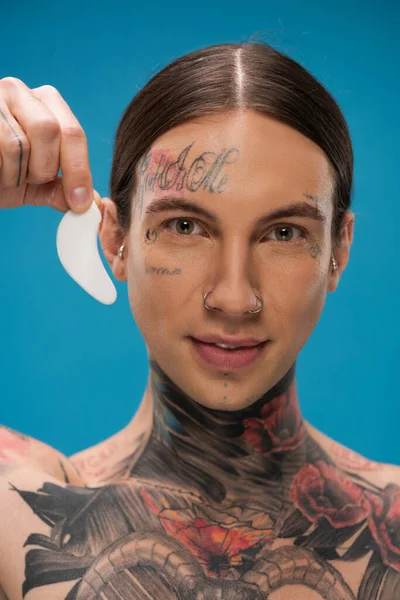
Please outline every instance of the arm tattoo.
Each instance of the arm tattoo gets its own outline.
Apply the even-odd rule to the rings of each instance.
[[[0,426],[0,461],[3,463],[9,463],[13,461],[13,456],[16,455],[20,457],[24,457],[28,455],[30,446],[32,442],[31,438],[20,433],[6,426]]]
[[[13,132],[18,141],[19,146],[20,150],[19,159],[17,180],[16,187],[19,187],[21,180],[22,167],[23,153],[23,148],[22,143],[20,137],[18,133],[13,126],[8,120],[7,117],[0,107],[0,115]]]

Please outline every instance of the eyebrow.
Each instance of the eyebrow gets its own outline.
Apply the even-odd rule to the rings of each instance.
[[[146,209],[146,214],[157,214],[168,211],[178,210],[190,212],[206,218],[211,222],[216,224],[219,223],[219,218],[208,210],[196,203],[183,198],[171,197],[164,197],[152,200]],[[294,217],[310,218],[322,223],[326,223],[327,219],[325,215],[318,206],[316,201],[315,206],[303,201],[284,206],[274,210],[262,216],[257,222],[257,226],[263,226],[274,220],[283,218]]]

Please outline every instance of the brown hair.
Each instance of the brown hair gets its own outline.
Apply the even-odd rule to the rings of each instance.
[[[210,114],[248,108],[275,118],[297,130],[317,144],[325,153],[331,164],[334,180],[334,208],[331,233],[334,244],[339,244],[341,220],[346,210],[350,207],[353,181],[353,152],[349,131],[344,117],[337,103],[327,90],[299,63],[265,43],[252,43],[214,45],[182,56],[158,72],[137,94],[126,109],[116,132],[110,187],[111,197],[116,204],[119,224],[125,231],[130,226],[132,210],[132,199],[138,184],[138,164],[158,137],[172,128],[186,121]]]

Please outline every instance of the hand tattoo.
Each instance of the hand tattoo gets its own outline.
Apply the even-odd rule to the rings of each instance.
[[[18,133],[13,126],[9,121],[7,117],[1,108],[0,109],[0,115],[12,131],[16,138],[17,138],[19,146],[18,169],[17,180],[16,187],[19,187],[21,180],[22,168],[23,152],[23,148],[22,143],[20,137]]]

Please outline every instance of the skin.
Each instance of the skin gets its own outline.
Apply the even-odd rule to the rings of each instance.
[[[190,241],[181,239],[161,227],[162,221],[188,215],[178,211],[155,215],[145,213],[153,198],[177,196],[174,190],[164,191],[158,188],[144,193],[142,215],[135,214],[129,232],[123,233],[117,227],[115,206],[110,200],[103,202],[103,220],[100,232],[103,249],[117,279],[127,282],[131,310],[145,340],[149,353],[180,388],[202,405],[225,410],[234,410],[248,406],[279,381],[289,369],[312,332],[322,312],[327,292],[333,292],[347,263],[353,235],[354,214],[348,210],[343,223],[341,244],[335,255],[339,269],[334,273],[331,267],[332,243],[330,232],[332,213],[332,180],[328,161],[320,148],[296,131],[267,117],[247,112],[182,125],[160,137],[153,146],[154,152],[165,151],[176,156],[195,139],[192,151],[193,158],[205,151],[221,152],[222,148],[238,148],[239,156],[235,163],[226,167],[227,181],[222,195],[199,189],[197,193],[185,191],[185,196],[211,211],[219,218],[220,225],[203,237],[201,226],[197,225]],[[220,373],[199,365],[190,351],[188,336],[212,331],[236,335],[251,335],[272,340],[267,363],[229,376],[229,395],[223,391],[224,378]],[[305,200],[313,208],[316,201],[306,198],[305,193],[319,199],[318,204],[326,216],[325,225],[311,219],[293,218],[278,222],[308,229],[307,239],[302,240],[297,229],[292,234],[298,243],[273,242],[274,234],[270,232],[271,226],[256,231],[253,224],[265,213],[290,203]],[[174,277],[149,275],[144,264],[182,271]],[[263,311],[256,317],[243,313],[256,308],[255,292],[261,293],[265,303]],[[211,289],[212,293],[208,301],[221,310],[205,313],[201,296]],[[152,245],[145,242],[147,229],[158,231],[158,238]],[[121,240],[126,246],[124,261],[117,256]],[[320,250],[314,258],[316,244]]]
[[[87,598],[113,590],[133,598],[205,600],[209,598],[271,600],[299,599],[360,600],[392,600],[400,589],[400,543],[396,537],[400,489],[396,470],[370,461],[330,440],[302,420],[295,376],[296,359],[321,316],[327,293],[335,291],[349,258],[355,218],[349,210],[344,217],[338,247],[331,240],[332,202],[332,175],[327,158],[315,144],[291,128],[266,117],[247,111],[185,123],[160,137],[139,167],[140,175],[130,230],[119,228],[114,202],[103,198],[100,234],[103,250],[116,278],[127,283],[131,311],[146,342],[149,359],[149,380],[140,407],[130,424],[108,441],[68,459],[59,457],[45,472],[8,469],[0,483],[7,482],[3,515],[16,504],[29,515],[16,533],[9,518],[0,521],[1,530],[15,552],[16,576],[4,586],[11,600],[21,597],[21,589],[40,600],[42,590],[51,590],[53,598],[66,598],[69,591]],[[248,335],[271,340],[263,358],[239,372],[222,372],[200,363],[188,338],[208,332]],[[160,163],[180,161],[181,171],[195,172],[205,155],[209,182],[193,190],[194,178],[169,186],[171,171],[160,171]],[[149,211],[155,200],[172,198],[191,201],[215,214],[216,223],[187,210]],[[261,216],[295,202],[305,202],[311,210],[307,217],[284,217],[256,227]],[[30,452],[17,437],[4,436],[10,449],[26,458]],[[265,305],[260,313],[248,314],[257,307],[255,293],[261,294]],[[219,310],[206,311],[202,298],[209,289],[208,303]],[[118,573],[109,574],[121,560],[127,561]],[[23,561],[18,550],[24,543],[27,551]],[[335,254],[338,270],[332,270],[331,255]],[[319,209],[325,221],[311,218]],[[123,258],[117,254],[121,244],[126,244]],[[71,561],[78,571],[70,577]]]

